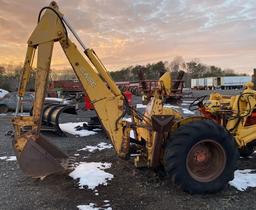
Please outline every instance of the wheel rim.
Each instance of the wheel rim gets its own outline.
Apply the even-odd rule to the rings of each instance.
[[[192,147],[189,152],[187,156],[186,162],[186,166],[189,173],[194,179],[200,182],[209,182],[217,178],[223,171],[225,167],[226,163],[226,156],[225,152],[223,148],[220,144],[215,141],[210,139],[206,139],[199,142]]]

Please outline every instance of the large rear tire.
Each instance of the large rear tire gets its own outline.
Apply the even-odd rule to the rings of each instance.
[[[238,150],[235,144],[234,139],[223,127],[209,120],[202,120],[200,121],[192,122],[178,128],[170,137],[167,143],[164,156],[164,166],[167,173],[171,178],[173,182],[183,190],[190,193],[196,193],[200,194],[205,193],[213,193],[219,191],[225,187],[229,181],[234,178],[234,171],[236,168],[236,164],[238,157]]]

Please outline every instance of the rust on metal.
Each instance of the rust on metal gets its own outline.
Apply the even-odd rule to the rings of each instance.
[[[20,167],[27,176],[35,177],[35,178],[48,176],[48,175],[57,173],[61,173],[65,172],[68,168],[64,167],[62,163],[67,162],[68,156],[47,140],[41,136],[37,136],[30,132],[27,133],[19,137],[25,142],[21,151],[17,147],[17,141],[13,140],[13,148],[16,154],[17,160],[20,166]]]
[[[161,133],[170,131],[172,122],[174,121],[175,117],[171,115],[154,115],[150,118],[152,118],[152,126],[153,130]]]
[[[173,125],[175,117],[174,116],[166,115],[154,115],[151,117],[152,121],[152,127],[154,131],[156,131],[155,135],[155,139],[153,143],[152,152],[152,154],[151,167],[155,168],[159,166],[160,165],[161,153],[164,141],[164,133],[170,131],[172,125]]]
[[[186,163],[186,167],[189,173],[196,181],[203,182],[208,182],[212,181],[218,177],[223,171],[225,167],[226,163],[226,158],[227,158],[224,150],[222,146],[217,142],[213,140],[209,139],[205,139],[205,140],[200,141],[191,148],[187,156]]]

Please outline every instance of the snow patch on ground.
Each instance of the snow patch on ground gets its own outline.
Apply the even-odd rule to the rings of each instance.
[[[3,89],[0,89],[0,98],[4,97],[5,95],[9,93],[9,92]]]
[[[136,108],[146,108],[148,106],[146,105],[140,104],[136,104]]]
[[[30,116],[30,113],[28,112],[22,112],[18,113],[18,116]],[[16,115],[16,113],[12,113],[12,115]]]
[[[70,104],[71,102],[71,100],[64,99],[60,98],[50,97],[46,97],[45,99],[46,101],[59,102],[63,104]]]
[[[182,102],[188,104],[190,104],[194,101],[191,101],[183,100]]]
[[[112,210],[112,207],[107,207],[105,204],[104,206],[99,208],[100,207],[96,207],[96,204],[92,203],[89,203],[89,205],[79,205],[76,207],[80,210],[100,210],[98,209],[107,210]]]
[[[131,138],[135,139],[135,135],[134,130],[131,130],[130,133],[130,138]],[[132,122],[131,118],[123,118],[123,120],[128,122]]]
[[[62,131],[69,133],[73,135],[82,137],[92,135],[94,135],[98,133],[94,131],[84,130],[85,129],[81,130],[78,131],[74,128],[78,126],[83,126],[84,123],[88,123],[86,122],[69,122],[71,123],[67,123],[59,124],[59,128],[60,127]]]
[[[134,130],[131,130],[130,133],[130,138],[136,139],[135,138],[135,134]]]
[[[79,181],[79,188],[82,189],[85,187],[89,189],[93,190],[99,185],[107,185],[108,181],[110,181],[114,176],[111,174],[104,171],[104,170],[109,168],[111,167],[111,163],[91,162],[82,162],[68,175],[70,176],[74,179],[78,179]]]
[[[256,170],[248,169],[244,169],[246,170],[236,170],[234,174],[234,179],[228,183],[230,184],[230,185],[234,187],[240,191],[244,191],[249,187],[256,187]]]
[[[16,156],[11,156],[7,157],[6,161],[16,161],[17,160]]]
[[[188,114],[192,115],[196,113],[193,111],[188,110],[190,109],[182,108],[182,110],[184,114]]]
[[[1,155],[0,160],[12,161],[16,161],[17,160],[16,156],[2,156]]]
[[[121,119],[124,121],[131,122],[132,122],[132,121],[131,117],[127,118],[128,117],[125,117]]]
[[[106,142],[102,142],[97,145],[95,146],[87,146],[83,148],[78,150],[79,151],[86,151],[93,152],[97,150],[102,151],[100,150],[109,149],[113,147],[111,144],[104,143]]]
[[[99,208],[95,207],[95,204],[93,203],[88,204],[90,205],[79,205],[76,207],[80,210],[99,210]]]
[[[169,104],[164,104],[164,107],[167,108],[171,108],[178,109],[182,108],[182,107]],[[147,106],[148,105],[138,104],[137,103],[136,108],[146,108]],[[185,105],[183,106],[188,105],[191,103],[183,103],[180,105]]]
[[[175,106],[170,104],[164,104],[164,107],[169,108],[181,108],[179,106]],[[136,104],[136,108],[145,108],[148,106],[146,105],[140,104]]]
[[[182,107],[178,106],[177,106],[169,104],[164,104],[164,106],[162,107],[167,108],[180,109]]]

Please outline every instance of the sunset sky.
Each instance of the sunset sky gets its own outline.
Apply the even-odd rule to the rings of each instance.
[[[176,56],[183,56],[185,60],[189,61],[194,58],[199,58],[202,63],[219,66],[223,68],[231,68],[239,72],[252,73],[252,69],[256,66],[256,4],[254,0],[157,0],[57,0],[60,9],[71,23],[87,46],[94,48],[97,53],[109,70],[115,70],[132,65],[156,62],[161,60],[170,61]],[[26,42],[36,24],[38,12],[44,6],[49,5],[50,1],[42,0],[0,0],[0,64],[22,64],[26,49]],[[70,66],[58,46],[54,53],[53,68],[60,69]]]

